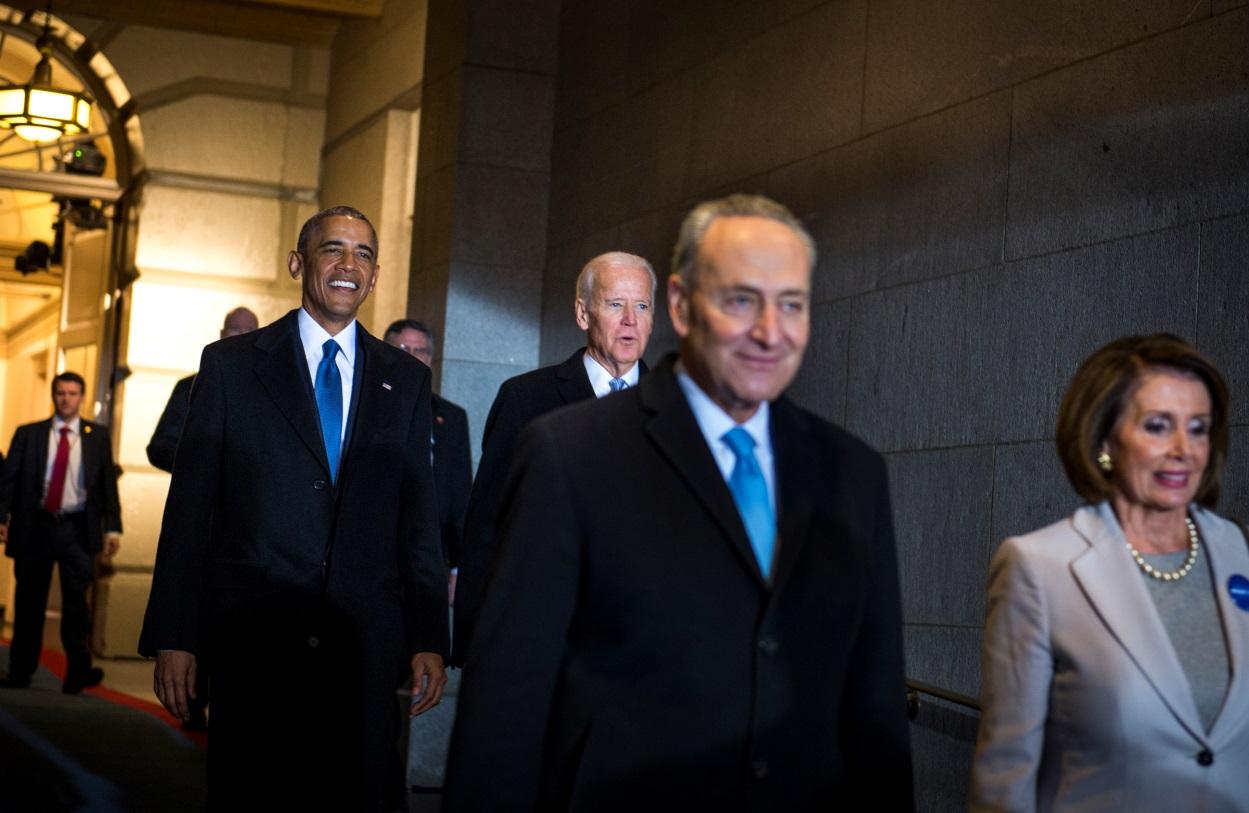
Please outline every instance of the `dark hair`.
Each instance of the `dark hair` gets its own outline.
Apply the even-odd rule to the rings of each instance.
[[[1144,336],[1129,336],[1118,339],[1097,350],[1082,363],[1069,385],[1060,409],[1056,437],[1058,453],[1072,486],[1086,501],[1095,502],[1111,497],[1115,490],[1107,474],[1097,467],[1095,459],[1107,438],[1112,434],[1126,406],[1147,372],[1163,370],[1194,376],[1204,383],[1211,398],[1210,457],[1194,498],[1201,505],[1212,508],[1217,504],[1228,442],[1228,391],[1223,377],[1211,362],[1181,338],[1166,332]]]
[[[370,220],[360,211],[352,207],[339,205],[324,209],[310,217],[302,226],[299,233],[296,249],[299,254],[306,257],[307,245],[312,233],[325,219],[335,216],[343,216],[363,221],[370,228],[374,250],[376,251],[378,242],[376,230]]]
[[[425,335],[429,342],[431,352],[435,350],[436,342],[434,331],[418,320],[404,318],[394,321],[387,327],[383,335],[383,339],[399,333],[406,329],[415,330]]]
[[[80,394],[85,394],[86,387],[86,383],[84,379],[80,374],[71,371],[67,371],[56,375],[51,382],[51,393],[54,398],[55,394],[56,385],[61,382],[70,382],[78,384],[80,389]]]

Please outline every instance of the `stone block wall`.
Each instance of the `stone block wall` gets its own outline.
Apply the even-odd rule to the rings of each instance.
[[[584,259],[610,248],[641,253],[664,272],[680,218],[700,198],[737,190],[769,193],[807,221],[821,249],[814,290],[812,344],[792,396],[866,439],[887,455],[895,496],[909,676],[976,695],[987,563],[1000,539],[1052,522],[1077,506],[1052,447],[1057,406],[1075,366],[1093,349],[1120,334],[1168,330],[1192,339],[1222,367],[1234,392],[1232,446],[1222,509],[1249,516],[1249,155],[1249,5],[1233,0],[1151,0],[1080,5],[964,0],[938,4],[901,0],[694,0],[676,5],[649,0],[565,0],[561,16],[541,330],[541,363],[557,362],[582,340],[571,319],[572,281]],[[920,809],[962,809],[974,725],[937,709],[914,726]],[[650,361],[676,346],[667,317],[657,321]]]

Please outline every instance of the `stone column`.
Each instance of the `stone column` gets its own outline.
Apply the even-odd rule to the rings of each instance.
[[[545,258],[559,13],[559,0],[533,0],[520,4],[503,0],[431,0],[428,15],[408,312],[438,330],[440,341],[435,366],[441,394],[468,409],[476,457],[487,412],[500,382],[536,366],[539,358],[542,274]]]

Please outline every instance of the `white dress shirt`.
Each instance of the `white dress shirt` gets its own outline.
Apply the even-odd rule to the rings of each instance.
[[[54,415],[49,438],[48,453],[42,493],[45,501],[54,465],[62,427],[68,427],[70,431],[67,436],[70,446],[68,463],[62,496],[60,511],[64,513],[73,513],[85,508],[86,494],[82,471],[81,431],[82,425],[80,416],[66,422]]]
[[[298,322],[301,340],[314,392],[315,392],[317,370],[324,356],[323,345],[326,340],[333,338],[339,346],[339,351],[334,358],[339,371],[342,388],[342,420],[341,438],[345,439],[346,429],[348,425],[354,370],[357,332],[355,319],[337,335],[332,336],[311,317],[302,307],[298,314]]]
[[[753,416],[740,425],[708,396],[678,364],[676,374],[678,383],[686,398],[707,444],[726,483],[730,478],[737,459],[734,452],[722,438],[729,431],[739,425],[751,435],[756,444],[754,451],[755,456],[766,483],[773,516],[777,516],[774,459],[769,429],[770,404],[766,401],[761,403]]]
[[[583,363],[596,398],[601,398],[611,393],[610,383],[614,376],[587,352],[582,355]],[[621,377],[629,388],[636,386],[639,380],[640,370],[640,365],[635,362],[631,369]]]

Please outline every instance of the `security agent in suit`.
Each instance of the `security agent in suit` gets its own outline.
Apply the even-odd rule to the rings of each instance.
[[[16,584],[14,630],[6,687],[27,687],[40,657],[47,599],[53,565],[58,565],[62,596],[61,639],[67,659],[67,670],[62,689],[71,695],[102,682],[103,670],[93,666],[89,648],[90,622],[86,594],[92,580],[94,559],[103,549],[110,557],[119,550],[121,526],[117,479],[108,428],[79,417],[86,383],[78,373],[66,372],[55,376],[51,385],[55,411],[53,418],[17,428],[0,479],[0,518],[7,526],[6,554],[14,559]]]
[[[447,645],[446,570],[440,551],[430,457],[430,371],[414,359],[366,333],[354,316],[376,281],[376,232],[362,213],[336,206],[310,218],[288,260],[289,271],[302,282],[302,307],[261,330],[213,343],[205,349],[177,453],[139,651],[157,657],[154,680],[157,697],[174,715],[186,720],[199,657],[210,662],[213,713],[208,764],[210,805],[222,809],[277,807],[348,810],[376,808],[395,731],[394,691],[410,665],[414,715],[440,701]]]
[[[541,417],[525,431],[510,480],[495,570],[465,666],[445,799],[449,810],[815,810],[870,798],[873,809],[911,809],[912,797],[896,560],[884,461],[863,442],[781,397],[797,370],[808,339],[813,243],[789,211],[762,197],[734,196],[698,206],[683,224],[668,285],[668,305],[681,350],[626,393]]]
[[[454,572],[455,562],[450,557],[454,551],[458,551],[472,483],[472,466],[467,414],[463,408],[433,392],[431,398],[433,414],[432,453],[443,552]],[[384,341],[400,349],[432,368],[435,340],[432,330],[418,320],[402,319],[392,323],[385,332]]]
[[[459,567],[456,601],[453,665],[462,665],[496,546],[496,527],[501,511],[505,485],[521,431],[536,417],[574,402],[605,396],[614,390],[636,386],[647,365],[642,360],[653,326],[653,307],[656,284],[653,268],[644,258],[623,252],[611,252],[594,257],[583,267],[577,279],[574,311],[578,327],[587,333],[586,345],[560,364],[541,368],[503,382],[488,414],[482,441],[482,454],[472,491],[461,551],[454,557]]]
[[[178,443],[189,406],[191,391],[195,378],[194,373],[177,381],[146,449],[148,460],[155,467],[167,472],[172,472]],[[240,335],[257,329],[259,325],[256,315],[244,306],[232,310],[226,315],[220,334],[220,339]]]

